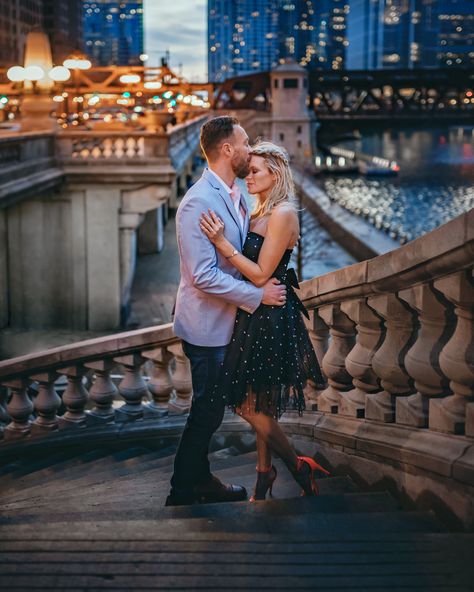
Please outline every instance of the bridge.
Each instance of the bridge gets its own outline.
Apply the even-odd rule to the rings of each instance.
[[[323,121],[341,120],[358,121],[397,120],[422,119],[429,120],[435,116],[437,120],[472,121],[474,117],[474,69],[453,69],[403,70],[349,71],[310,71],[308,78],[309,104],[318,120]],[[213,106],[223,109],[251,109],[264,112],[270,108],[270,73],[264,73],[230,78],[217,88]]]

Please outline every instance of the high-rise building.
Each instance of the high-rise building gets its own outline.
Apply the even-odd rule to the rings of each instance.
[[[208,0],[208,61],[209,79],[213,81],[222,81],[229,77],[247,73],[270,70],[278,64],[278,24],[279,16],[277,0]]]
[[[417,0],[418,30],[416,37],[419,65],[423,67],[454,67],[474,65],[474,3],[470,0]]]
[[[468,65],[474,64],[474,14],[472,0],[377,0],[350,0],[350,13],[348,19],[348,34],[349,48],[347,52],[347,69],[417,68],[422,67],[444,67]]]
[[[105,0],[83,1],[85,50],[95,65],[101,66],[114,65],[140,64],[140,56],[143,52],[143,0]]]
[[[289,57],[302,66],[339,69],[343,67],[346,47],[346,19],[348,11],[348,0],[210,0],[208,6],[208,57],[209,79],[213,81],[221,81],[231,76],[248,73],[270,70]]]
[[[59,2],[55,0],[30,0],[26,2],[22,0],[0,0],[0,66],[6,67],[16,64],[22,63],[26,35],[36,27],[45,31],[50,37],[54,63],[61,63],[65,56],[74,49],[82,47],[82,0],[69,0],[65,2]]]

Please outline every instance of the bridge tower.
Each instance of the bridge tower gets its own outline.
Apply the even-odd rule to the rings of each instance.
[[[307,163],[312,159],[314,142],[315,126],[315,120],[307,107],[308,85],[308,80],[306,71],[296,63],[291,60],[275,68],[271,73],[272,113],[271,122],[271,139],[276,143],[285,147],[293,161],[303,165]]]

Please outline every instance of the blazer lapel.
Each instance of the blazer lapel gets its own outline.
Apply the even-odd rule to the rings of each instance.
[[[237,225],[240,233],[241,243],[243,242],[243,231],[235,209],[234,205],[230,196],[226,190],[219,184],[217,179],[215,179],[213,175],[206,170],[203,173],[203,175],[217,192],[223,200],[230,214]]]

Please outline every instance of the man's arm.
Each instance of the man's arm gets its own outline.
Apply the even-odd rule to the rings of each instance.
[[[215,247],[203,233],[199,225],[199,218],[202,211],[206,211],[210,205],[197,197],[193,197],[181,206],[177,222],[178,235],[183,263],[192,278],[193,285],[204,292],[224,300],[252,314],[261,303],[264,295],[264,288],[258,288],[248,282],[237,279],[218,268],[217,261],[217,253]]]

